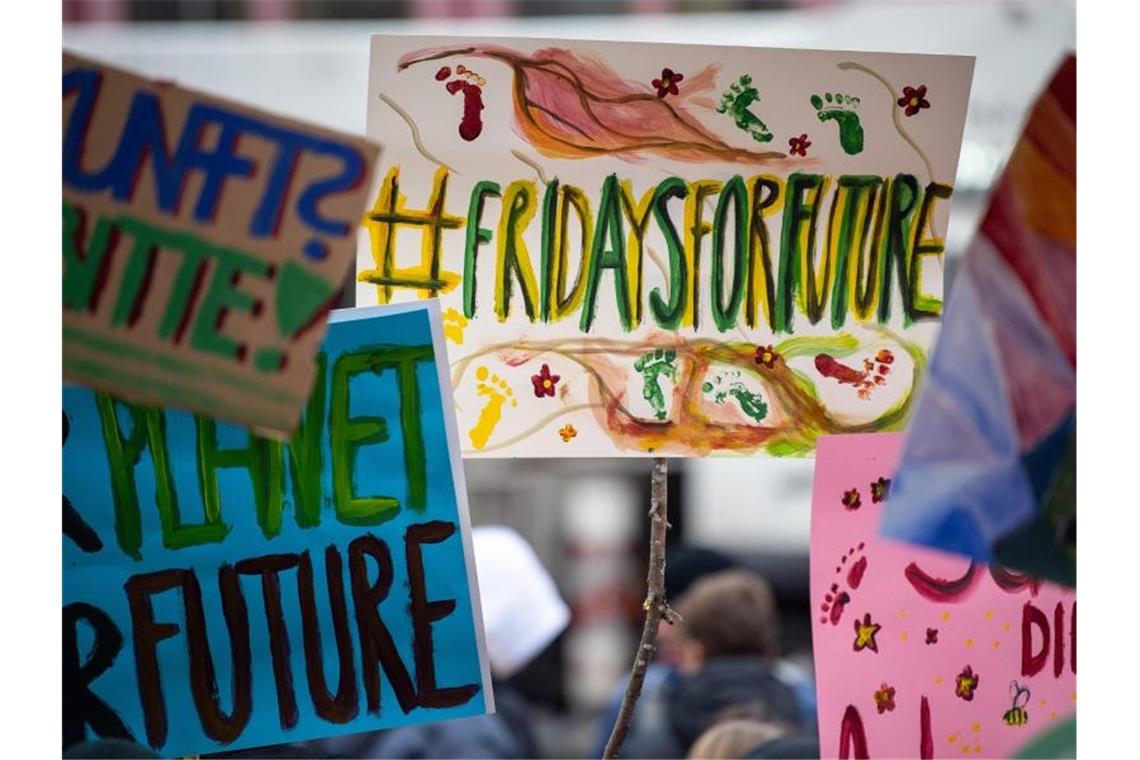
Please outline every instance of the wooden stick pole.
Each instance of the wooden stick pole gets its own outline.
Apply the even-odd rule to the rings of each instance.
[[[654,458],[651,482],[649,556],[647,582],[648,591],[643,606],[646,612],[643,629],[626,690],[623,697],[618,716],[604,751],[603,758],[617,758],[627,735],[636,705],[642,689],[647,667],[655,653],[658,630],[662,619],[670,623],[674,622],[675,614],[668,606],[664,590],[664,575],[666,556],[666,533],[668,529],[667,488],[668,465],[666,458]]]

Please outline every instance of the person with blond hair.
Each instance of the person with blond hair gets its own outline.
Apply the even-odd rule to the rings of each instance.
[[[734,719],[717,723],[703,733],[691,747],[687,756],[691,760],[738,760],[747,757],[750,752],[787,733],[787,728],[781,725],[746,719]]]

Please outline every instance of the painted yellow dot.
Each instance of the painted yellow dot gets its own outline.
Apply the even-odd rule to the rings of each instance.
[[[967,638],[965,642],[965,646],[968,648],[972,648],[974,644],[974,640],[971,638]]]
[[[951,613],[948,611],[944,611],[941,615],[942,620],[947,621],[951,620]]]
[[[909,636],[908,632],[904,631],[900,633],[900,640],[904,642],[908,640]]]
[[[947,737],[947,742],[952,744],[956,742],[958,737],[956,732],[952,734]]]
[[[971,722],[971,731],[974,733],[980,733],[981,728],[981,724],[978,722]]]
[[[900,619],[904,619],[904,621],[907,617],[907,613],[905,610],[901,610],[900,609],[899,614]]]
[[[996,649],[1000,647],[1001,642],[998,640],[994,640],[992,643],[992,647]]]
[[[489,372],[487,368],[482,366],[477,368],[476,372],[476,376],[477,380],[481,381],[485,381],[489,376]]]
[[[940,676],[935,676],[933,679],[933,683],[937,685],[942,683],[944,679]]]
[[[1072,691],[1070,696],[1071,700],[1075,702],[1077,697],[1076,691]]]
[[[973,746],[973,752],[976,754],[980,754],[982,749],[980,745],[980,744],[975,743]]]
[[[1047,700],[1045,699],[1040,699],[1039,701],[1039,705],[1043,707],[1047,704]]]
[[[992,620],[993,616],[993,611],[991,610],[987,610],[984,615],[985,620]]]
[[[1003,631],[1007,631],[1008,632],[1011,628],[1011,623],[1007,621],[1008,622],[1004,622],[1002,627]]]
[[[1057,712],[1055,711],[1051,711],[1049,715],[1051,721],[1055,721],[1057,718]]]

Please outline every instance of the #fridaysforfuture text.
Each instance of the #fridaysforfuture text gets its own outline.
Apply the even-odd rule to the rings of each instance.
[[[357,303],[383,303],[437,297],[442,301],[466,456],[810,455],[820,434],[900,429],[911,409],[941,313],[945,233],[972,69],[971,58],[705,46],[380,35],[373,38],[368,104],[368,134],[383,140],[382,181],[363,222],[369,237],[357,254]]]

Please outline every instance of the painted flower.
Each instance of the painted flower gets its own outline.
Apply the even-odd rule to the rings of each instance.
[[[854,488],[844,492],[841,500],[843,505],[847,510],[852,511],[859,509],[861,505],[861,497],[858,489]]]
[[[677,84],[684,79],[684,75],[669,68],[663,68],[659,79],[652,79],[652,86],[656,88],[658,97],[663,98],[668,94],[679,95]]]
[[[756,364],[762,365],[768,368],[772,368],[780,357],[775,351],[772,345],[766,346],[758,346],[755,353],[754,360]]]
[[[979,682],[979,676],[973,672],[972,667],[967,665],[963,670],[956,678],[955,695],[966,701],[972,701]]]
[[[790,153],[793,155],[807,156],[807,150],[812,144],[806,134],[802,134],[798,137],[793,137],[789,139]]]
[[[921,85],[916,88],[908,86],[904,86],[903,91],[903,96],[899,98],[897,102],[898,106],[905,108],[905,116],[910,117],[916,115],[923,109],[929,109],[931,106],[930,102],[925,98],[927,91],[926,85]]]
[[[888,349],[881,349],[876,356],[876,361],[882,364],[891,364],[894,360],[894,354]]]
[[[572,424],[567,424],[560,428],[558,432],[565,444],[568,443],[577,435],[577,431]]]
[[[877,653],[878,649],[875,637],[881,628],[881,625],[872,621],[870,613],[866,613],[862,620],[856,619],[854,622],[854,629],[856,633],[856,637],[853,643],[853,650],[857,652],[866,649]]]
[[[891,484],[891,480],[880,476],[877,481],[872,482],[870,485],[873,503],[879,503],[885,501],[888,497]]]
[[[881,714],[887,711],[892,711],[896,708],[894,699],[896,688],[888,686],[884,681],[878,690],[874,692],[873,697],[876,707],[878,713]]]
[[[546,396],[555,397],[555,387],[560,378],[558,375],[552,375],[548,364],[543,364],[541,368],[540,373],[531,377],[534,388],[534,395],[539,398]]]
[[[936,644],[938,640],[938,629],[932,628],[927,628],[926,631],[925,643],[928,645]]]

